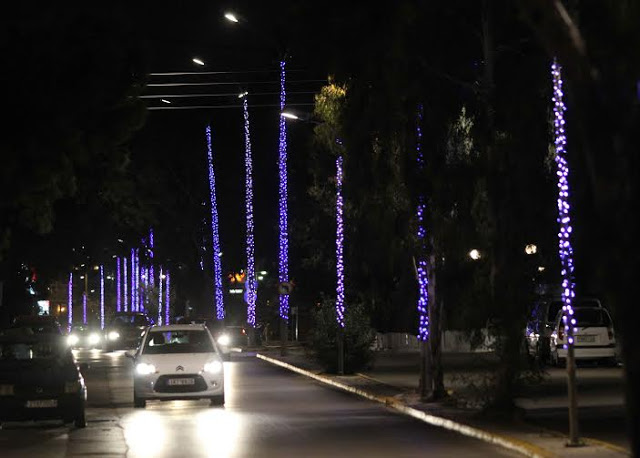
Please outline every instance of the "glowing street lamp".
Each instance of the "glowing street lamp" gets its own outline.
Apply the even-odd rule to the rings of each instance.
[[[537,252],[537,246],[534,244],[527,244],[525,247],[525,253],[528,255],[536,254]]]
[[[201,59],[197,58],[193,58],[192,61],[196,64],[202,66],[206,65],[205,64]]]
[[[226,12],[224,15],[224,16],[227,20],[231,22],[238,23],[239,21],[235,14],[231,12]]]
[[[481,258],[481,256],[480,252],[476,249],[472,249],[468,254],[471,259],[473,260],[477,260]]]

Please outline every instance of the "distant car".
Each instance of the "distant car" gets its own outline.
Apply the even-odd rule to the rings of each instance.
[[[208,328],[202,324],[174,324],[162,326],[153,326],[146,331],[142,344],[136,352],[127,352],[128,356],[134,359],[134,408],[144,408],[147,400],[156,399],[166,400],[179,399],[209,399],[212,405],[223,405],[225,392],[223,358]]]
[[[67,340],[67,344],[72,348],[88,348],[86,349],[101,348],[103,341],[103,334],[101,328],[87,325],[74,325],[66,338]]]
[[[249,339],[247,329],[243,326],[225,326],[216,333],[216,341],[224,354],[228,354],[233,349],[240,349],[249,345]]]
[[[617,363],[616,352],[616,340],[612,320],[608,311],[602,307],[577,307],[573,309],[576,322],[574,336],[574,353],[576,361],[593,360],[601,361],[611,364]],[[562,366],[566,363],[567,351],[564,347],[567,343],[567,339],[562,318],[563,311],[559,311],[554,322],[553,330],[551,336],[551,364]]]
[[[35,334],[51,334],[62,335],[63,333],[62,327],[55,316],[47,315],[23,315],[15,318],[11,326],[13,328],[30,328]]]
[[[144,332],[152,323],[151,319],[143,312],[117,312],[109,324],[104,328],[104,348],[107,352],[119,349],[132,349],[137,348]]]
[[[558,296],[545,297],[537,301],[534,305],[526,329],[525,334],[529,355],[543,363],[547,363],[551,362],[551,336],[554,330],[555,321],[564,304],[562,298]],[[575,307],[590,307],[603,308],[600,300],[596,298],[583,296],[575,298],[572,302]]]
[[[84,380],[69,348],[66,344],[64,336],[52,334],[33,334],[25,328],[15,328],[0,336],[0,422],[53,419],[62,419],[65,423],[74,422],[76,427],[86,427],[85,408],[87,393]]]

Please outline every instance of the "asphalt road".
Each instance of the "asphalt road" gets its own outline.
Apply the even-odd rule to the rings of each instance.
[[[82,351],[77,354],[79,361],[88,361],[92,365],[85,375],[88,387],[88,425],[85,429],[63,426],[58,422],[33,422],[5,424],[0,432],[0,447],[2,457],[124,456],[131,457],[365,457],[481,457],[520,456],[512,452],[404,417],[380,405],[327,387],[317,382],[271,365],[250,355],[234,355],[232,361],[225,363],[227,402],[225,407],[210,407],[206,401],[188,401],[148,402],[146,409],[134,409],[132,405],[132,363],[120,352]]]

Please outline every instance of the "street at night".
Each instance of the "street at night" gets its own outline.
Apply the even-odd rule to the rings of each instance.
[[[205,401],[151,401],[144,410],[134,409],[132,403],[132,364],[121,352],[105,353],[99,350],[87,351],[77,351],[78,361],[91,363],[86,375],[88,389],[87,428],[80,430],[53,422],[8,424],[0,432],[0,445],[3,457],[119,456],[134,457],[347,457],[359,456],[378,457],[455,457],[521,456],[515,453],[404,417],[374,403],[335,390],[257,359],[251,354],[234,354],[231,361],[226,363],[227,402],[224,407],[212,407]]]
[[[9,2],[0,19],[4,121],[0,144],[0,457],[391,457],[497,457],[640,458],[640,309],[637,305],[640,174],[640,1],[526,0],[350,2],[269,0],[163,2],[114,0],[106,2]]]

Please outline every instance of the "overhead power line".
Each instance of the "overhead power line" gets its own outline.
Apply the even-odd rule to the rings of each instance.
[[[184,94],[146,95],[138,96],[138,98],[143,99],[175,98],[189,98],[212,97],[238,97],[238,93],[213,93],[211,94]],[[251,92],[247,95],[254,96],[279,95],[279,92],[267,92],[255,93]],[[292,92],[288,92],[288,94],[317,94],[317,91],[294,91]]]
[[[168,110],[184,110],[207,109],[218,109],[239,108],[243,108],[243,105],[223,105],[201,106],[170,106],[166,106],[148,107],[147,106],[147,110],[151,111]],[[280,107],[280,104],[261,104],[255,105],[255,104],[251,106],[251,108],[274,107]],[[313,106],[313,103],[296,103],[292,104],[287,104],[288,107],[299,106]]]
[[[145,85],[148,87],[168,87],[191,86],[204,86],[227,85],[239,85],[272,84],[278,84],[278,81],[238,81],[234,82],[204,82],[182,83],[154,83]],[[288,80],[287,84],[295,83],[316,82],[327,82],[327,79],[310,79],[308,80]]]

